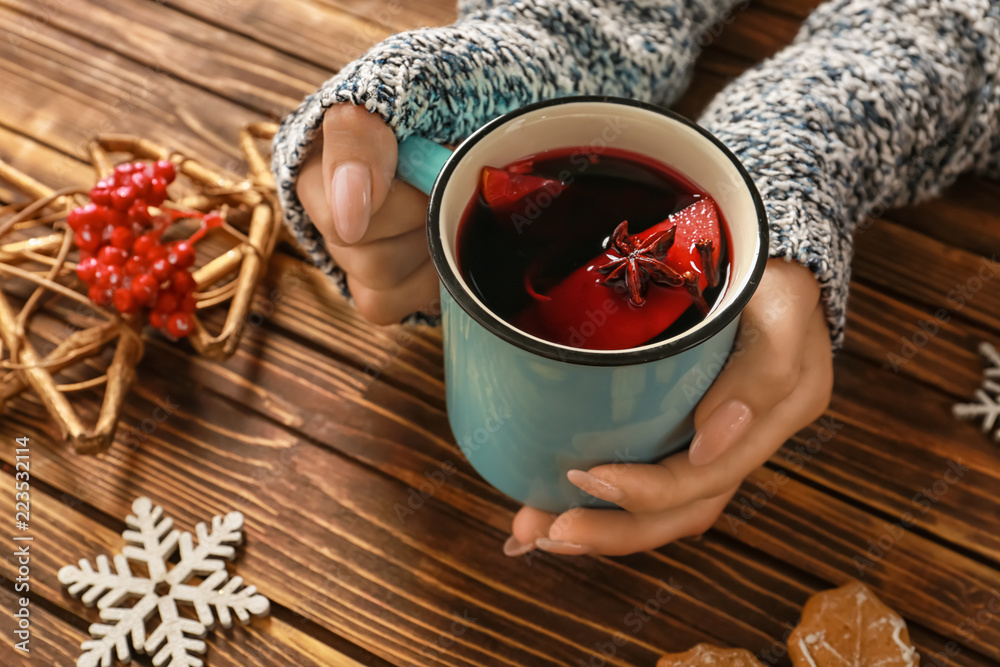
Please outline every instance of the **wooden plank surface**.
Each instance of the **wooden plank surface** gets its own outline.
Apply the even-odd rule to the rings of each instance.
[[[195,157],[229,167],[241,168],[240,154],[235,142],[237,129],[248,122],[260,120],[262,116],[202,89],[184,83],[165,72],[116,54],[89,40],[62,32],[50,23],[37,22],[15,40],[1,40],[0,60],[3,64],[6,103],[0,109],[0,126],[35,139],[69,156],[85,158],[87,142],[100,133],[138,134]],[[39,176],[46,180],[59,177],[67,165],[64,157],[55,161]],[[24,20],[24,16],[0,6],[0,20],[14,24]]]
[[[32,553],[30,598],[33,624],[37,614],[45,617],[45,608],[60,610],[64,618],[82,616],[86,623],[77,622],[70,632],[61,632],[58,643],[65,657],[49,664],[69,664],[75,649],[87,635],[79,629],[100,620],[96,608],[86,608],[65,592],[57,577],[60,568],[86,558],[92,562],[95,556],[120,554],[123,543],[119,532],[125,528],[123,519],[112,529],[88,516],[80,510],[79,499],[64,497],[62,501],[42,491],[34,491],[31,504]],[[371,655],[363,656],[364,662],[358,662],[303,631],[300,625],[280,612],[267,618],[254,619],[249,626],[236,625],[232,631],[214,631],[208,640],[211,665],[262,667],[266,665],[283,664],[307,667],[358,667],[370,663]],[[6,467],[0,475],[0,484],[3,512],[12,517],[14,510],[14,474]],[[0,575],[11,581],[17,576],[11,560],[0,558]],[[33,629],[33,637],[43,644],[50,635],[47,627],[43,625]],[[5,650],[4,657],[12,658],[16,655],[10,647],[0,647]],[[37,656],[31,655],[36,664],[42,664]],[[193,525],[189,525],[180,529],[193,530]],[[246,542],[253,544],[252,535]],[[148,659],[139,658],[145,664]]]
[[[13,634],[12,614],[19,605],[21,595],[8,587],[0,587],[0,604],[5,611],[3,633],[0,639],[0,657],[4,660],[3,664],[13,667],[25,667],[41,665],[70,665],[75,664],[77,653],[76,648],[87,636],[85,631],[76,624],[69,623],[55,615],[48,609],[40,605],[29,607],[31,615],[31,635],[28,639],[28,654],[14,647],[21,640]]]
[[[380,424],[371,418],[363,419],[364,428],[374,436],[368,440],[357,443],[359,450],[367,453],[367,462],[384,470],[393,465],[392,474],[401,476],[403,481],[416,486],[421,479],[421,473],[433,468],[433,459],[429,460],[419,459],[415,462],[409,464],[405,461],[406,449],[398,447],[394,447],[383,455],[378,455],[376,451],[383,442],[393,442],[399,438],[386,435],[386,426]],[[464,508],[470,505],[460,494],[456,494],[449,485],[441,488],[438,494],[439,499],[452,503],[456,508]],[[849,530],[857,537],[857,544],[864,544],[864,538],[867,532],[873,539],[878,537],[867,523],[863,523],[853,527]],[[176,395],[173,391],[164,387],[158,386],[157,382],[146,382],[146,389],[154,395],[163,396],[172,396]],[[798,558],[803,559],[807,562],[814,558],[812,546],[806,544],[800,547]],[[930,557],[919,571],[922,575],[927,572],[933,574],[935,558],[932,551]],[[474,518],[479,518],[491,524],[502,524],[505,519],[500,517],[492,518],[488,515],[481,515]],[[304,364],[300,367],[286,367],[286,373],[294,377],[311,364]],[[896,576],[905,578],[911,572],[910,568],[893,569],[892,573]],[[153,361],[153,365],[162,368],[177,368],[182,366],[176,362],[159,363]],[[257,381],[265,387],[269,387],[271,383],[265,372],[258,376]],[[329,434],[325,436],[332,442],[341,442],[349,439],[337,434]],[[324,395],[314,390],[310,393],[318,396],[318,400],[329,402],[329,394]],[[175,429],[186,434],[194,432],[193,427],[176,426]],[[952,579],[953,573],[949,572],[939,581],[943,586]],[[154,483],[143,481],[137,485],[142,488],[156,488]],[[64,486],[71,483],[71,477],[57,482],[57,486]],[[113,486],[130,484],[129,480],[124,477]],[[974,606],[964,607],[960,605],[958,618],[967,609],[974,609]],[[292,389],[289,394],[304,395],[305,391]],[[205,410],[212,412],[216,421],[220,420],[219,412],[215,410]],[[226,449],[241,458],[249,458],[244,454]],[[272,365],[267,363],[266,368],[286,366],[282,363]],[[348,423],[348,429],[344,435],[354,428],[354,424]],[[943,611],[935,610],[933,617],[937,618]],[[427,446],[417,446],[418,450],[426,450]],[[405,495],[397,496],[397,500],[405,500]],[[444,427],[442,423],[436,430],[443,431]],[[126,495],[119,504],[127,503]],[[457,459],[457,455],[453,450],[450,455]],[[249,428],[253,432],[258,432],[258,428]],[[129,476],[134,475],[135,471],[130,469]],[[926,547],[921,547],[917,552],[923,552]],[[166,454],[162,450],[158,455],[162,456]],[[291,486],[303,486],[292,482]],[[782,494],[790,493],[783,488]],[[232,376],[239,377],[239,373],[233,373]],[[974,565],[968,565],[971,569],[975,571]],[[64,466],[56,466],[57,471]],[[906,590],[907,583],[901,587]],[[314,468],[313,464],[309,466],[310,470]],[[102,477],[106,475],[94,472]],[[845,568],[846,572],[850,572],[850,568]],[[497,542],[495,546],[499,545],[499,536]],[[275,349],[282,346],[274,345]],[[49,456],[59,453],[52,452]],[[974,605],[974,600],[968,605]],[[207,479],[205,484],[211,483]],[[383,398],[380,403],[386,402]],[[418,430],[413,427],[409,430]],[[715,626],[720,622],[715,621]],[[183,448],[184,452],[189,448]],[[946,612],[943,618],[947,618]],[[393,429],[391,425],[387,428]]]
[[[237,509],[246,513],[248,540],[234,568],[274,601],[273,618],[210,639],[209,665],[652,665],[658,654],[704,641],[748,647],[769,664],[788,664],[776,649],[811,593],[858,577],[905,615],[925,659],[957,641],[961,651],[943,664],[987,665],[1000,663],[1000,628],[990,623],[971,635],[957,631],[1000,591],[999,451],[972,426],[951,420],[950,405],[979,386],[978,341],[1000,342],[1000,281],[987,280],[959,306],[951,291],[997,265],[999,187],[966,178],[939,201],[891,213],[858,236],[847,345],[837,362],[835,397],[825,417],[792,440],[745,483],[713,530],[704,537],[621,559],[500,556],[515,504],[484,483],[462,459],[446,422],[439,329],[371,326],[359,319],[319,274],[288,253],[275,258],[255,306],[265,316],[234,357],[225,363],[208,362],[160,339],[150,343],[114,449],[98,459],[76,457],[57,440],[36,401],[17,400],[0,420],[0,439],[30,434],[36,447],[38,531],[51,537],[37,565],[40,641],[31,665],[68,664],[93,614],[62,592],[53,575],[63,563],[117,549],[123,519],[135,495],[149,495],[187,528],[215,513]],[[82,145],[96,131],[136,132],[238,171],[237,130],[248,121],[280,115],[324,78],[390,32],[451,21],[451,1],[408,3],[337,0],[172,1],[79,0],[36,22],[37,7],[23,0],[0,0],[0,20],[18,28],[0,47],[6,94],[0,101],[0,156],[54,186],[89,180]],[[713,40],[679,109],[693,117],[725,83],[790,40],[813,0],[765,0],[751,6]],[[64,332],[56,320],[41,318],[38,343],[55,343]],[[1,448],[3,505],[9,513],[11,449]],[[916,334],[943,307],[950,317],[925,341]],[[167,419],[146,434],[153,409],[174,404]],[[77,401],[85,413],[95,413],[99,396],[83,391]],[[894,363],[908,341],[921,341],[911,359]],[[416,491],[446,468],[429,499]],[[962,472],[958,483],[940,487],[949,466]],[[0,643],[0,663],[22,658]],[[11,588],[0,587],[0,604],[11,609]],[[893,528],[907,512],[914,520],[901,532]],[[419,505],[401,521],[397,506]]]
[[[280,3],[269,0],[220,0],[208,3],[197,0],[166,0],[164,4],[209,23],[258,41],[276,51],[289,54],[320,67],[337,69],[361,55],[370,47],[394,32],[427,24],[433,25],[451,22],[455,15],[452,3],[436,0],[424,3],[384,1],[379,0],[354,3],[347,0],[338,4],[353,7],[354,11],[345,11],[329,0],[284,0]],[[437,15],[436,20],[428,14]]]
[[[292,542],[311,547],[304,553],[283,556],[284,568],[296,573],[298,581],[318,568],[309,564],[313,548],[335,552],[326,568],[361,558],[367,572],[377,573],[377,580],[368,582],[368,588],[383,586],[412,594],[421,590],[408,573],[381,561],[402,551],[403,561],[410,550],[389,536],[372,536],[373,529],[362,527],[367,520],[390,529],[397,524],[389,503],[406,501],[406,486],[393,486],[358,474],[345,460],[332,468],[323,464],[329,457],[312,454],[302,443],[282,443],[278,431],[268,431],[264,425],[242,422],[232,407],[205,401],[197,410],[212,414],[214,428],[225,433],[226,440],[217,435],[202,445],[203,432],[210,427],[200,417],[178,413],[162,426],[164,433],[151,436],[144,447],[157,447],[155,460],[141,467],[138,460],[126,470],[87,459],[71,470],[60,449],[42,451],[40,478],[58,488],[68,488],[73,496],[84,495],[86,502],[103,509],[109,516],[126,511],[131,496],[141,491],[158,498],[175,495],[171,490],[201,465],[215,471],[211,478],[215,497],[231,495],[225,489],[240,485],[252,492],[235,506],[247,513],[251,538],[258,550],[247,550],[239,569],[249,580],[257,582],[280,604],[298,604],[299,592],[283,590],[287,577],[272,571],[275,564],[267,562],[275,556],[264,546]],[[636,574],[594,571],[595,564],[581,564],[587,571],[577,576],[577,583],[614,580],[618,589],[637,577],[636,588],[642,592],[661,577],[692,593],[672,601],[672,612],[687,620],[707,616],[697,627],[728,628],[727,637],[746,633],[742,645],[767,646],[743,620],[753,613],[757,627],[774,612],[774,599],[790,576],[787,572],[748,571],[739,554],[710,543],[711,549],[731,564],[715,572],[712,557],[698,549],[692,550],[681,545],[666,550],[667,560],[655,559],[637,568]],[[487,532],[493,544],[486,563],[468,563],[466,550],[478,551],[479,537],[471,540],[468,534],[451,535],[440,527],[452,525],[456,510],[436,511],[439,500],[460,507],[465,505],[453,490],[444,486],[406,529],[421,554],[415,561],[421,565],[419,574],[442,584],[449,583],[449,569],[459,568],[470,577],[484,578],[498,588],[510,588],[522,568],[497,553],[502,534],[495,530]],[[542,560],[533,562],[521,596],[544,594],[573,607],[573,595],[559,590],[566,586],[565,573],[542,566]],[[182,521],[190,522],[213,511],[223,511],[214,499],[170,498],[166,500],[168,510]],[[249,449],[284,447],[297,447],[294,455],[276,457],[294,470],[282,469],[272,474],[256,472],[272,458],[254,461]],[[919,570],[886,564],[891,580],[902,578],[898,585],[903,591],[913,584],[907,578],[934,574],[937,553],[931,550]],[[959,618],[974,602],[946,600],[930,610],[942,624]],[[306,508],[325,507],[323,513],[298,516],[301,509],[272,507],[288,487],[297,489],[296,502]],[[826,554],[815,555],[815,547],[807,542],[796,551],[796,557],[809,565],[808,572],[826,562]],[[866,517],[860,523],[841,529],[862,545],[876,523]],[[337,568],[332,579],[319,578],[311,588],[350,587],[353,579]],[[486,617],[476,585],[464,579],[458,588],[472,595],[462,599]],[[615,602],[620,611],[614,617],[626,616],[628,605],[642,602],[639,596],[622,604],[616,600],[602,600],[597,611],[602,612]],[[318,524],[316,537],[290,534],[277,526],[303,527]],[[363,556],[341,538],[346,534],[369,543],[365,549],[376,553]],[[148,382],[143,392],[154,396],[175,395],[157,382]],[[401,462],[413,480],[425,471],[423,463],[411,464]],[[793,619],[798,610],[793,601],[782,603],[785,619]],[[581,636],[613,636],[611,632],[585,626]],[[727,620],[721,609],[744,608],[735,619]],[[101,479],[100,483],[83,491],[78,479]],[[957,573],[941,572],[939,583],[948,584]],[[960,567],[973,573],[961,576],[972,578],[978,573],[974,563]],[[743,574],[734,581],[725,573],[739,567]],[[800,600],[808,589],[800,584],[792,589]],[[337,604],[351,604],[350,595],[339,594]],[[145,406],[133,419],[149,414],[153,406]],[[708,607],[705,599],[719,601],[718,609]],[[675,638],[680,629],[674,628],[662,634]],[[746,577],[755,585],[734,586]],[[516,609],[515,601],[505,601],[505,607]],[[292,607],[297,613],[309,613],[308,609]],[[928,545],[921,545],[914,552],[922,554]],[[593,605],[597,596],[590,594],[588,602]],[[576,635],[565,628],[561,631],[570,637]],[[110,501],[104,497],[107,492],[116,495]],[[576,601],[582,611],[588,603]],[[682,635],[692,637],[690,627]],[[517,635],[508,629],[504,637]],[[822,517],[814,523],[826,525]],[[759,582],[773,580],[765,587]],[[444,560],[449,567],[434,562]],[[790,541],[795,534],[781,538]],[[950,620],[950,609],[957,610]],[[547,562],[561,559],[546,557]],[[305,479],[300,472],[309,471]]]
[[[269,48],[251,39],[167,8],[160,3],[123,0],[76,0],[61,6],[60,11],[51,13],[49,24],[61,32],[85,40],[101,35],[101,45],[121,57],[139,62],[163,74],[168,74],[207,90],[214,96],[222,97],[278,118],[330,76],[331,70],[318,68]],[[3,0],[0,5],[17,13],[7,16],[12,23],[30,18],[37,9],[36,4],[25,0]],[[16,33],[15,45],[27,47],[31,36]]]

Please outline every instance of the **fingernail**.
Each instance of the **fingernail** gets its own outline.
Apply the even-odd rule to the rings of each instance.
[[[362,238],[368,226],[371,209],[371,176],[369,166],[359,162],[347,162],[337,166],[334,171],[331,190],[332,199],[331,207],[335,229],[344,243],[354,243]]]
[[[525,544],[520,543],[512,534],[506,541],[503,546],[503,554],[509,557],[515,557],[523,555],[535,549],[535,544],[531,543]]]
[[[555,553],[567,555],[583,555],[591,552],[592,548],[586,545],[565,541],[559,541],[544,537],[536,539],[535,546],[545,551]]]
[[[699,466],[706,465],[715,460],[734,444],[747,429],[754,415],[748,405],[738,400],[729,400],[716,408],[696,434],[689,448],[689,460],[692,465]]]
[[[604,500],[617,503],[623,501],[626,494],[622,489],[598,478],[582,470],[575,469],[568,471],[567,476],[570,482],[577,486],[587,493]]]

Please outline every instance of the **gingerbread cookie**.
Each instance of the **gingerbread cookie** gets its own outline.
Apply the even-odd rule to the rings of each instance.
[[[743,649],[726,649],[706,644],[700,644],[683,653],[669,654],[661,658],[657,663],[657,667],[700,667],[704,666],[717,667],[763,667],[751,652]]]
[[[882,602],[865,586],[856,581],[839,588],[813,595],[806,603],[801,622],[788,638],[789,653],[796,667],[919,667],[919,656],[910,641],[904,620]]]

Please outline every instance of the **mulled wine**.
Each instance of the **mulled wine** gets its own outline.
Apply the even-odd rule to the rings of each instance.
[[[588,349],[627,349],[672,337],[692,327],[708,315],[724,290],[729,272],[727,232],[723,218],[710,196],[680,174],[654,160],[632,152],[607,148],[598,152],[585,148],[564,148],[529,156],[502,167],[486,167],[482,172],[479,187],[460,223],[457,246],[459,269],[472,292],[497,315],[527,333],[559,344]]]

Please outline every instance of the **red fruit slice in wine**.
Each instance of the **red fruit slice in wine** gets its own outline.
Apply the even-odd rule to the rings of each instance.
[[[713,199],[706,197],[669,217],[664,228],[669,228],[670,224],[677,223],[675,241],[666,258],[666,263],[682,274],[690,269],[700,275],[701,288],[704,290],[708,285],[705,268],[696,245],[701,240],[711,241],[713,249],[712,260],[717,274],[719,269],[719,259],[721,247],[721,231],[717,207]],[[659,225],[636,235],[640,239],[644,239],[656,231]]]
[[[596,270],[607,262],[611,254],[602,254],[572,273],[520,313],[514,320],[515,326],[545,339],[568,346],[603,350],[626,349],[642,345],[669,328],[694,302],[685,287],[669,287],[648,283],[645,302],[641,307],[630,304],[628,291],[621,285],[611,287],[603,283],[604,276]],[[637,242],[676,224],[675,240],[664,261],[679,273],[695,272],[703,290],[708,287],[705,268],[696,244],[705,238],[713,243],[712,261],[717,275],[721,244],[721,230],[715,201],[706,197],[633,237]]]
[[[530,162],[519,162],[507,169],[484,167],[481,174],[483,195],[488,205],[500,221],[509,223],[514,227],[514,231],[520,232],[522,226],[528,223],[538,215],[532,215],[532,207],[540,209],[549,205],[554,197],[562,193],[566,186],[560,181],[530,174],[523,171],[531,168]]]
[[[534,160],[529,157],[510,164],[504,169],[510,173],[523,174],[528,174],[532,172],[534,168]]]

